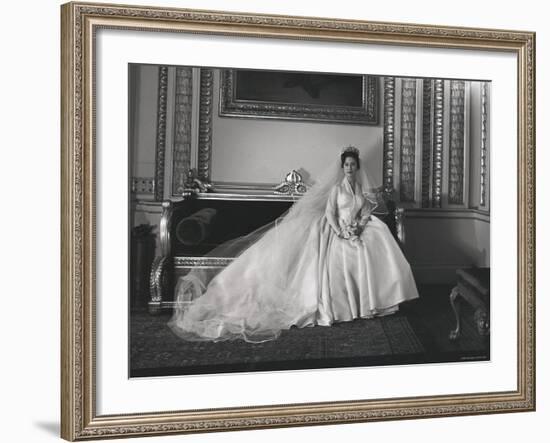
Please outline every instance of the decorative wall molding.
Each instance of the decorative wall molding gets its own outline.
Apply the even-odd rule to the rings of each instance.
[[[464,204],[464,176],[465,154],[465,81],[450,81],[450,121],[449,160],[448,193],[448,199],[450,204],[456,204],[460,205]]]
[[[414,208],[410,209],[404,209],[405,213],[404,217],[408,220],[419,219],[447,219],[458,220],[463,219],[474,220],[478,220],[483,222],[490,223],[490,214],[486,211],[479,210],[468,208],[447,208],[443,209],[439,208]]]
[[[394,182],[393,175],[394,171],[395,135],[395,78],[391,77],[384,77],[384,121],[383,144],[383,188],[385,193],[391,196],[394,191]]]
[[[422,128],[422,154],[421,197],[421,207],[431,207],[430,193],[432,169],[433,132],[433,81],[429,79],[423,79]]]
[[[442,201],[443,160],[444,119],[444,80],[435,78],[433,88],[433,137],[432,192],[432,207],[441,207]]]
[[[192,109],[192,94],[193,90],[192,79],[192,68],[188,67],[176,67],[176,74],[174,129],[173,164],[172,187],[172,195],[181,195],[184,191],[188,173],[191,167],[191,131]]]
[[[135,194],[155,194],[155,178],[151,177],[132,177],[131,188],[131,192]]]
[[[214,77],[213,70],[208,68],[200,68],[200,93],[199,116],[199,130],[198,155],[197,178],[202,181],[209,183],[211,180],[211,165],[212,143],[212,123],[213,101],[213,79]]]
[[[485,207],[488,205],[487,191],[488,189],[488,171],[489,149],[488,143],[489,129],[488,109],[489,105],[488,100],[488,92],[489,84],[486,82],[481,82],[481,131],[480,154],[480,198],[479,202],[480,206]]]
[[[167,110],[168,71],[168,66],[159,66],[158,81],[157,123],[156,143],[155,166],[155,199],[158,201],[162,201],[164,197],[163,193],[164,185],[165,154],[166,142]]]
[[[401,113],[400,118],[401,122],[400,141],[400,161],[399,176],[400,202],[415,202],[415,164],[416,160],[415,156],[416,142],[416,79],[403,79],[401,93]]]

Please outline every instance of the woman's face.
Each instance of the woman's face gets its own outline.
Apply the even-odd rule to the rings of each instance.
[[[343,166],[344,173],[347,178],[354,178],[356,174],[357,168],[357,164],[356,160],[352,157],[346,157],[344,161]]]

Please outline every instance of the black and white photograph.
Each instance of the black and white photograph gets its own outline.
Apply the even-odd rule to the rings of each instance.
[[[543,442],[550,411],[550,385],[543,374],[549,372],[549,289],[550,233],[546,189],[550,188],[549,110],[550,30],[543,2],[529,0],[513,5],[467,0],[443,5],[434,0],[380,2],[280,0],[133,0],[126,5],[106,0],[32,0],[6,3],[3,26],[2,113],[3,256],[2,383],[2,442],[102,441],[122,438],[143,442],[243,443],[393,441],[462,443],[475,440],[504,443]]]
[[[131,63],[128,68],[128,147],[129,373],[129,378],[223,373],[490,361],[490,332],[491,84],[490,80],[316,72],[163,65]]]

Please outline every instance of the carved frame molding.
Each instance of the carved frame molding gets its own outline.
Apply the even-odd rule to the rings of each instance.
[[[456,415],[465,415],[534,410],[535,406],[535,217],[535,33],[399,24],[169,9],[70,3],[62,6],[62,234],[62,300],[61,313],[62,387],[61,435],[69,440],[261,428]],[[92,191],[95,175],[92,161],[95,143],[94,116],[95,108],[94,33],[101,28],[133,30],[192,32],[215,34],[259,36],[269,38],[307,39],[340,42],[371,42],[388,44],[454,48],[472,48],[514,52],[518,57],[518,127],[518,246],[518,389],[511,391],[382,400],[369,400],[208,410],[98,416],[95,407],[95,314],[93,309],[95,297],[95,196]]]

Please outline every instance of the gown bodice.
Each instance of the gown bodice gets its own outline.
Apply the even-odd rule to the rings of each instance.
[[[336,207],[336,215],[340,226],[350,225],[358,221],[366,210],[367,200],[363,195],[359,186],[352,187],[346,179],[337,188],[335,201]]]

